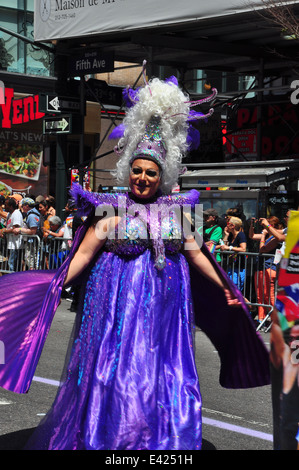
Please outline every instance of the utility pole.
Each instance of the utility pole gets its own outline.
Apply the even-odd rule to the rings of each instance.
[[[67,136],[63,134],[57,135],[56,136],[56,192],[55,196],[56,202],[56,211],[58,216],[63,219],[63,210],[66,204],[68,195],[67,180]],[[57,78],[56,93],[63,96],[67,95],[67,79],[68,75],[67,70],[67,61],[65,56],[57,54],[55,58],[55,74]]]
[[[263,91],[259,91],[257,94],[257,160],[259,161],[263,160],[263,156],[262,155],[263,151],[262,144],[262,132],[263,128],[262,117],[262,107],[263,95]],[[260,63],[258,75],[258,88],[262,90],[264,83],[264,60],[260,58]]]
[[[86,110],[85,101],[85,79],[83,75],[80,79],[80,107],[81,129],[80,137],[79,150],[79,181],[81,186],[83,186],[84,177],[85,171],[83,167],[84,157],[84,128],[85,108]]]

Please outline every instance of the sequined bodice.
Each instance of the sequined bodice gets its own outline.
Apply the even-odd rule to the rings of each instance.
[[[176,253],[180,251],[183,241],[182,230],[179,224],[171,214],[171,216],[160,221],[156,232],[152,233],[149,224],[140,217],[139,216],[135,217],[131,215],[126,215],[119,223],[115,232],[107,239],[104,249],[105,251],[109,251],[124,256],[135,256],[144,252],[145,250],[153,248],[154,241],[157,237],[161,238],[166,252],[171,253]]]
[[[116,231],[105,243],[104,250],[128,257],[138,255],[149,249],[153,251],[156,269],[162,269],[166,266],[165,253],[178,253],[183,246],[183,231],[181,227],[181,211],[187,207],[193,208],[198,202],[199,194],[196,190],[192,190],[187,193],[181,193],[165,195],[157,194],[155,198],[151,203],[134,199],[131,194],[103,193],[90,193],[84,190],[78,185],[73,185],[72,193],[78,207],[87,214],[95,210],[95,215],[103,216],[106,207],[114,209],[121,218]]]

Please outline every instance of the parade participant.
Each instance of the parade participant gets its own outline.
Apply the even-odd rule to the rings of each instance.
[[[130,191],[124,195],[91,193],[76,185],[71,192],[77,207],[87,215],[86,221],[77,231],[70,256],[52,280],[36,320],[31,320],[29,332],[33,331],[30,346],[21,342],[22,358],[13,354],[0,376],[0,385],[14,391],[27,390],[41,350],[41,337],[36,346],[36,335],[47,330],[58,304],[62,287],[77,281],[84,285],[78,311],[75,339],[62,383],[52,408],[28,444],[28,449],[167,450],[200,450],[202,441],[201,398],[194,354],[194,321],[206,332],[217,348],[222,362],[220,380],[222,386],[234,388],[264,385],[269,383],[268,353],[250,318],[242,297],[205,246],[200,244],[183,212],[188,205],[194,207],[198,201],[198,192],[170,195],[179,174],[182,156],[188,149],[187,138],[190,103],[173,78],[164,82],[154,79],[130,96],[133,104],[128,110],[124,122],[124,136],[120,139],[117,172],[119,179],[128,178]],[[5,333],[8,337],[11,318],[7,318]],[[0,314],[0,338],[4,329]],[[41,290],[47,282],[39,280]]]

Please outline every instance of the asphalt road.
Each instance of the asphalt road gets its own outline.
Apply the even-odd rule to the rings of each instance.
[[[241,390],[232,390],[221,387],[219,383],[219,357],[212,344],[202,332],[196,332],[196,361],[198,369],[203,405],[203,448],[207,450],[272,450],[273,446],[272,431],[273,433],[272,418],[271,387],[267,386]],[[260,333],[268,348],[269,346],[269,333]]]
[[[272,450],[272,424],[271,391],[270,386],[244,390],[228,390],[221,387],[218,380],[219,374],[219,362],[218,355],[210,342],[201,331],[196,331],[196,362],[198,367],[203,403],[203,450]],[[56,314],[37,369],[35,375],[34,380],[28,394],[18,395],[0,388],[0,450],[15,450],[22,449],[31,433],[50,408],[56,394],[73,325],[75,314],[69,311],[70,302],[63,300]],[[265,343],[269,342],[269,333],[262,333]]]

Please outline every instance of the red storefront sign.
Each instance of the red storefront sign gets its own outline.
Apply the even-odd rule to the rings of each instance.
[[[45,114],[39,111],[39,95],[27,96],[22,98],[14,99],[14,89],[10,88],[5,88],[5,102],[2,104],[0,104],[0,127],[5,128],[10,128],[14,125],[25,124],[31,121],[43,118]]]
[[[240,153],[247,157],[253,158],[257,157],[257,148],[258,134],[257,127],[259,118],[261,126],[260,130],[261,134],[261,153],[264,158],[269,159],[288,156],[297,157],[299,154],[299,135],[297,134],[299,122],[299,107],[287,101],[278,105],[270,102],[264,104],[261,111],[261,115],[258,119],[258,108],[248,99],[248,106],[241,107],[230,115],[227,122],[225,150],[226,155]]]
[[[48,183],[48,170],[43,164],[43,136],[42,131],[38,129],[39,126],[33,124],[38,120],[43,118],[45,114],[39,111],[39,95],[30,95],[20,98],[14,99],[14,89],[10,88],[5,88],[3,82],[0,88],[4,94],[4,100],[0,101],[0,194],[6,196],[14,192],[24,195],[31,193],[36,195],[43,194],[47,191]]]
[[[256,129],[245,129],[243,130],[227,136],[226,143],[226,151],[229,153],[235,153],[239,152],[247,157],[257,157],[257,148],[256,141],[257,143],[256,134]]]

